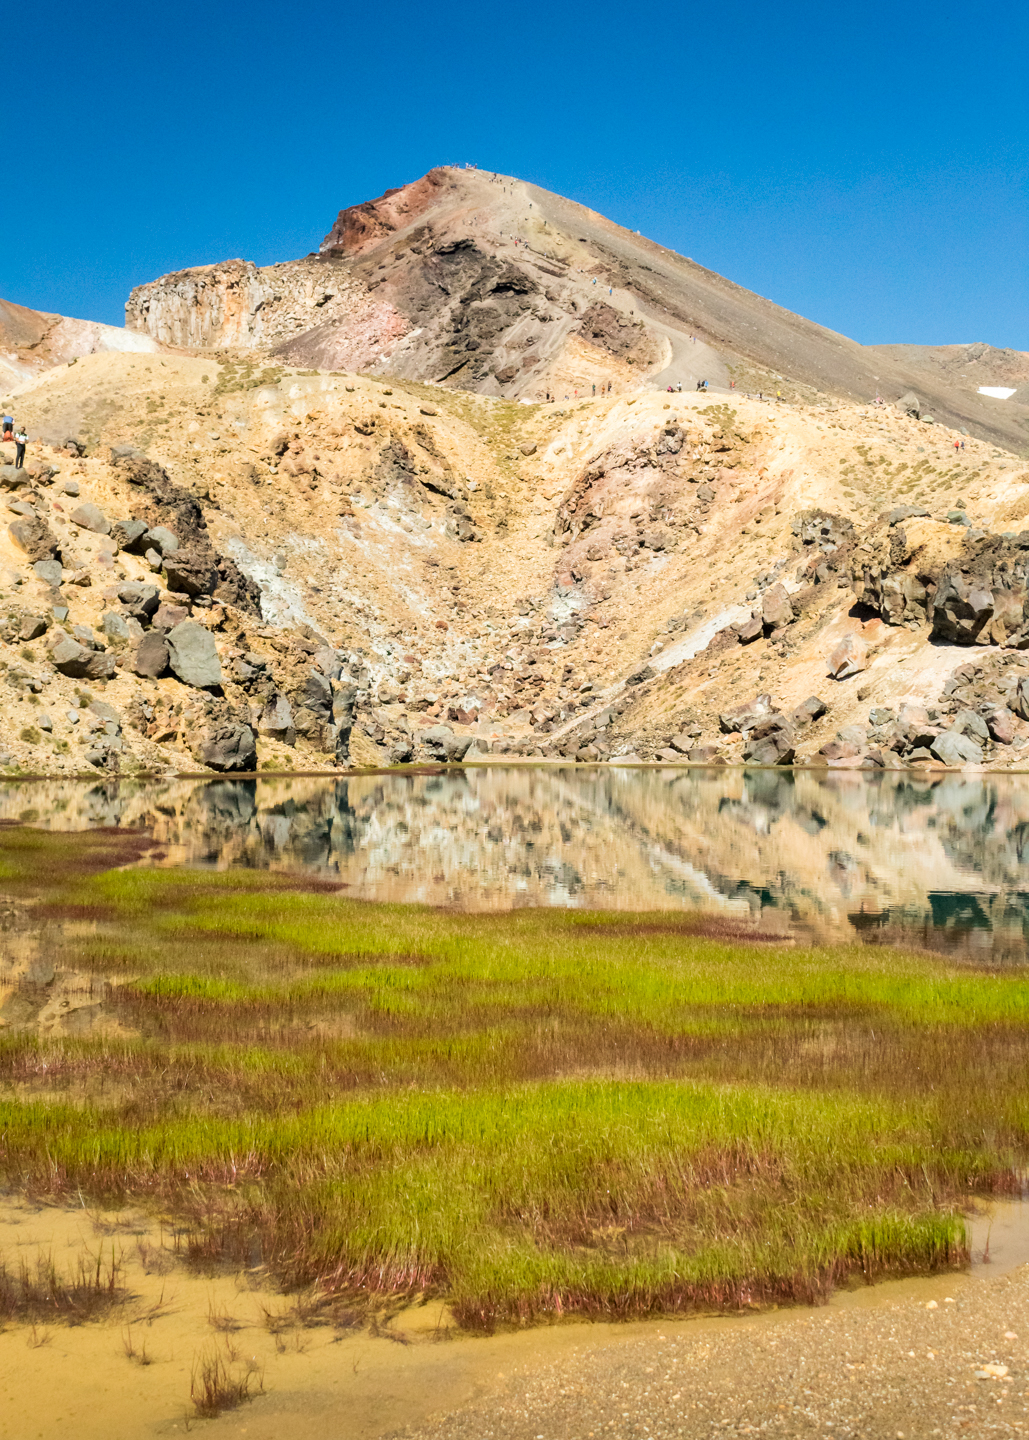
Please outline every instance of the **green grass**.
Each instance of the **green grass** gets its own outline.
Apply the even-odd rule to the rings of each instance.
[[[22,1030],[0,1036],[0,1170],[7,1183],[35,1193],[144,1201],[177,1219],[198,1264],[266,1263],[285,1286],[315,1285],[373,1306],[424,1293],[447,1297],[462,1324],[484,1329],[573,1313],[614,1316],[823,1297],[842,1280],[959,1265],[967,1256],[961,1211],[973,1195],[1015,1188],[1029,1149],[1029,985],[1018,976],[956,968],[936,958],[862,946],[825,950],[747,944],[706,933],[703,917],[543,911],[481,916],[351,901],[327,886],[269,873],[133,868],[146,839],[107,831],[75,836],[0,828],[0,885],[47,931],[54,963],[104,981],[118,1036],[53,1039]]]

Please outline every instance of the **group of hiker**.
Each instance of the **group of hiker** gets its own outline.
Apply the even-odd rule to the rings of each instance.
[[[15,429],[15,422],[12,416],[5,414],[2,419],[2,435],[0,435],[0,443],[5,442],[13,443],[15,447],[15,469],[23,468],[27,437],[24,425],[19,425]]]

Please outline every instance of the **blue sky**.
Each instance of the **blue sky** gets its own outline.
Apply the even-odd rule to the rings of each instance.
[[[0,295],[31,307],[121,324],[130,287],[173,269],[239,255],[266,264],[315,249],[339,209],[415,178],[436,163],[471,161],[523,177],[574,198],[806,316],[866,343],[986,341],[1029,351],[1029,8],[809,3],[664,6],[425,3],[278,5],[265,0],[167,0],[162,7],[98,0],[89,6],[41,1],[8,12]]]

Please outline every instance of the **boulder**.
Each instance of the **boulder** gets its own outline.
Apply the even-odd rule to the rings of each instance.
[[[461,761],[472,742],[472,737],[456,735],[448,726],[438,725],[416,735],[416,743],[427,750],[433,759],[448,762]]]
[[[977,743],[982,744],[989,740],[990,734],[986,720],[975,711],[966,708],[958,711],[954,717],[951,726],[952,731],[967,736]]]
[[[828,706],[818,696],[810,696],[791,713],[790,719],[795,726],[811,723],[817,720],[827,713]]]
[[[921,404],[919,399],[913,391],[908,391],[895,402],[897,408],[904,414],[916,419],[920,419],[921,409]]]
[[[865,727],[858,724],[852,724],[841,728],[837,733],[837,740],[863,748],[867,745],[868,736]]]
[[[669,744],[673,749],[682,754],[688,754],[694,748],[695,742],[691,737],[684,733],[681,733],[671,738]]]
[[[787,625],[793,621],[795,616],[788,592],[781,583],[777,583],[766,591],[762,599],[762,619],[765,630],[769,632]]]
[[[70,521],[79,527],[95,533],[107,535],[111,533],[111,526],[103,512],[99,507],[91,502],[85,502],[72,511],[69,517]]]
[[[45,634],[51,623],[48,617],[26,615],[22,620],[19,629],[19,639],[25,643],[38,638]]]
[[[132,582],[121,586],[116,593],[120,602],[137,615],[141,613],[149,618],[155,614],[159,605],[160,591],[158,585]]]
[[[838,681],[842,681],[864,670],[867,666],[867,645],[861,636],[851,633],[843,637],[833,650],[828,661],[828,674]]]
[[[1015,731],[1015,717],[1007,707],[1001,707],[986,716],[986,722],[991,738],[998,744],[1008,745],[1012,743]]]
[[[201,595],[213,595],[219,579],[217,563],[211,552],[198,549],[184,549],[164,553],[164,569],[169,589],[194,597]]]
[[[114,611],[107,611],[102,618],[102,628],[106,637],[112,640],[127,641],[131,635],[125,618]]]
[[[787,765],[793,762],[795,755],[795,733],[788,719],[780,714],[773,714],[762,720],[751,729],[742,756],[747,763],[762,765]]]
[[[292,707],[286,696],[276,690],[266,700],[260,712],[258,720],[258,734],[289,744],[294,743],[296,732],[294,724]]]
[[[115,672],[114,660],[108,653],[93,650],[69,637],[58,642],[51,653],[51,661],[60,673],[71,678],[98,680],[110,678]]]
[[[53,588],[57,588],[61,585],[63,578],[63,568],[59,560],[37,560],[32,567],[33,571],[38,578]]]
[[[194,754],[207,767],[216,771],[226,773],[255,771],[257,767],[257,754],[255,740],[251,727],[245,724],[229,723],[207,732],[201,739]]]
[[[949,766],[961,766],[967,764],[983,764],[983,750],[969,737],[954,730],[948,730],[937,736],[931,746],[931,754],[939,761]]]
[[[170,669],[183,683],[199,688],[210,688],[220,686],[222,678],[221,667],[213,637],[209,631],[194,621],[188,620],[181,623],[169,632],[167,639]]]
[[[189,610],[187,606],[172,604],[165,602],[159,605],[151,617],[151,622],[154,628],[171,630],[189,618]]]
[[[144,522],[133,519],[126,519],[115,523],[112,528],[111,534],[121,549],[131,553],[141,553],[146,548],[145,541],[148,531],[148,527]]]
[[[856,759],[862,754],[862,747],[851,742],[837,739],[824,744],[819,751],[819,755],[830,762],[844,760]]]
[[[299,699],[300,703],[324,721],[332,721],[332,685],[322,674],[312,671],[305,680]]]
[[[131,667],[136,675],[147,678],[156,679],[166,673],[169,663],[169,649],[165,637],[160,633],[152,631],[143,635],[136,648]]]
[[[761,694],[735,708],[720,715],[718,720],[723,733],[746,732],[752,729],[760,720],[774,713],[770,694]]]
[[[749,620],[744,622],[738,627],[737,634],[740,643],[746,645],[761,637],[764,632],[763,620],[761,616],[754,614]]]
[[[1011,707],[1022,720],[1029,720],[1029,676],[1018,681]]]
[[[389,761],[391,765],[406,764],[413,760],[414,746],[409,738],[403,737],[392,742],[389,749]]]
[[[58,552],[58,541],[44,521],[38,518],[26,517],[14,521],[8,528],[8,532],[14,544],[28,556],[32,562],[50,559]]]
[[[176,535],[164,526],[157,526],[147,531],[142,539],[141,546],[142,550],[154,549],[164,557],[179,550],[179,541]]]
[[[29,478],[23,468],[16,468],[12,465],[2,465],[0,469],[0,484],[4,489],[11,490],[30,485]]]

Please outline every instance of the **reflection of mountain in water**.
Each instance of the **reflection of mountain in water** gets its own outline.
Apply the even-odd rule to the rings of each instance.
[[[143,827],[168,848],[168,859],[206,865],[301,870],[344,884],[353,895],[481,908],[533,904],[634,908],[679,907],[785,923],[824,939],[850,934],[1021,957],[1029,930],[1029,777],[795,771],[490,768],[425,775],[197,782],[7,782],[0,791],[0,817],[64,829],[103,825]]]

